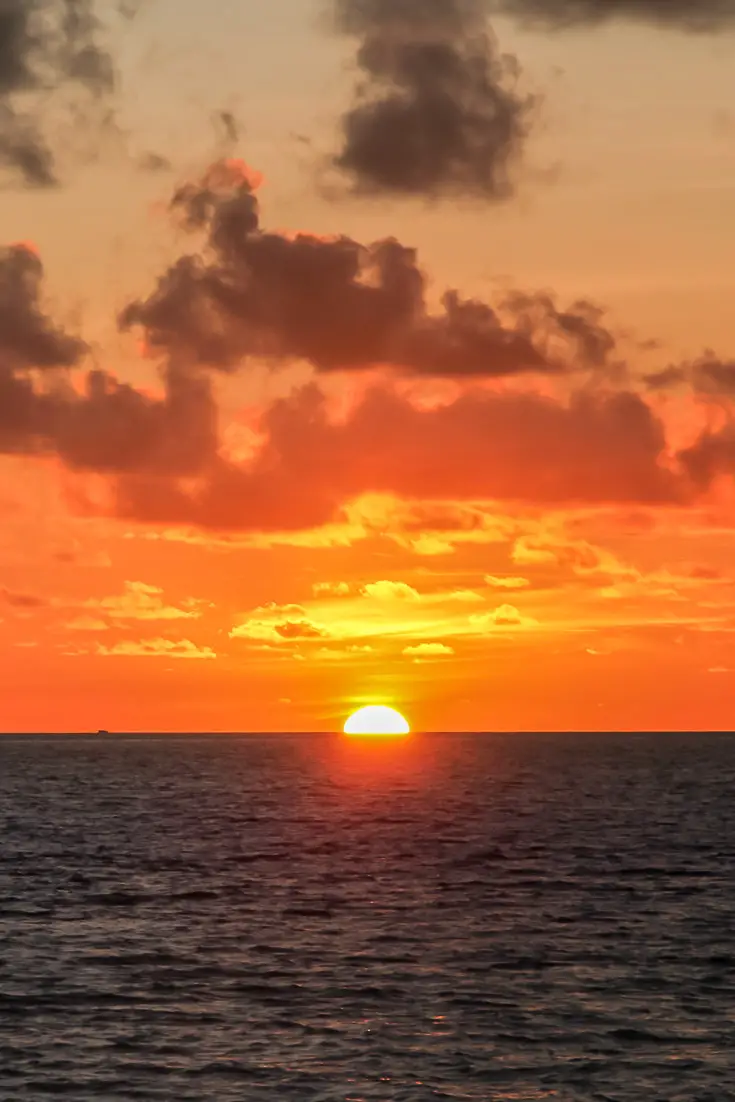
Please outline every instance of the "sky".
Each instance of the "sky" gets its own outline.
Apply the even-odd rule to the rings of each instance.
[[[396,0],[219,0],[161,0],[119,6],[110,0],[17,0],[0,27],[0,730],[337,730],[364,703],[395,705],[417,730],[731,729],[735,682],[735,342],[730,231],[735,222],[735,3],[722,0]]]

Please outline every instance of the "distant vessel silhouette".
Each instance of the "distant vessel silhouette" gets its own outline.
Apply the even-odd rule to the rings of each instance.
[[[99,729],[97,733],[99,735],[108,735],[109,731],[103,729]]]

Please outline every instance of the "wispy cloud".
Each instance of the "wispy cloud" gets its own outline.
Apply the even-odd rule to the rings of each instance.
[[[207,646],[198,646],[190,640],[184,639],[174,641],[162,638],[137,641],[122,641],[109,647],[99,644],[95,652],[102,657],[157,658],[202,660],[215,660],[217,656],[214,650]]]
[[[443,658],[453,656],[455,652],[454,648],[442,643],[432,643],[427,642],[407,647],[402,652],[404,656],[413,658],[416,661],[420,661]]]
[[[84,602],[83,608],[97,611],[113,621],[167,621],[199,619],[208,603],[189,597],[180,605],[168,605],[163,598],[164,591],[160,588],[141,582],[126,581],[123,594],[97,599],[90,599]]]

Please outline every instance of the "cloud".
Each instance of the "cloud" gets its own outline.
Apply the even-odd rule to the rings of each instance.
[[[533,340],[536,347],[542,345],[544,354],[550,362],[555,362],[555,354],[571,351],[573,356],[590,367],[601,368],[609,364],[612,355],[616,349],[616,339],[605,323],[605,309],[585,299],[578,299],[567,309],[560,309],[552,294],[541,292],[524,292],[516,290],[506,296],[503,306],[514,318],[517,329]]]
[[[43,300],[44,264],[29,245],[17,245],[0,249],[0,453],[56,453],[70,468],[100,472],[145,471],[181,476],[194,473],[217,453],[217,412],[208,380],[195,370],[171,364],[163,370],[163,397],[155,398],[99,369],[85,373],[81,390],[72,384],[65,370],[79,366],[88,350],[86,343],[54,322],[45,310]]]
[[[364,659],[366,656],[374,653],[373,647],[369,645],[352,645],[341,649],[323,647],[311,653],[309,657],[315,661],[337,662]]]
[[[679,366],[671,365],[661,370],[648,374],[643,377],[644,384],[650,389],[654,391],[663,391],[673,389],[687,381],[687,372]]]
[[[602,323],[602,312],[584,301],[561,310],[550,295],[513,294],[497,305],[463,297],[455,290],[446,290],[438,310],[427,305],[427,277],[420,267],[416,251],[391,238],[366,245],[344,235],[334,237],[270,232],[262,228],[253,172],[240,162],[231,160],[213,165],[200,181],[178,189],[171,206],[187,230],[205,232],[204,250],[180,257],[160,278],[152,294],[129,303],[119,316],[122,329],[142,328],[149,349],[177,360],[232,371],[251,356],[273,364],[304,360],[320,372],[355,371],[381,367],[401,374],[445,378],[499,378],[539,373],[553,376],[588,366],[591,352],[596,366],[615,342]]]
[[[470,622],[473,626],[482,630],[489,630],[501,627],[514,627],[523,628],[537,626],[537,621],[531,617],[523,615],[516,607],[509,604],[504,604],[488,614],[480,614],[470,617]]]
[[[735,26],[735,0],[489,0],[493,10],[518,18],[525,23],[543,28],[566,29],[581,26],[593,26],[621,19],[632,19],[691,32],[711,32],[728,29]]]
[[[485,581],[488,586],[492,588],[515,590],[526,588],[530,585],[530,581],[526,578],[509,576],[502,577],[490,576],[486,576]]]
[[[518,374],[526,362],[544,365],[553,380],[560,377],[563,347],[592,370],[610,363],[616,345],[595,308],[581,301],[564,312],[548,296],[515,294],[506,298],[510,329],[488,305],[449,296],[443,313],[429,314],[415,254],[392,241],[367,249],[350,240],[267,234],[260,229],[254,179],[238,162],[225,162],[196,184],[179,188],[173,205],[187,226],[206,229],[210,253],[177,263],[152,298],[131,308],[128,323],[146,324],[149,345],[165,353],[156,394],[123,382],[98,369],[71,377],[67,369],[80,366],[87,346],[48,318],[42,299],[43,265],[30,248],[17,245],[0,256],[0,453],[56,454],[71,471],[106,473],[109,512],[144,522],[226,531],[314,533],[330,525],[348,545],[356,528],[348,511],[357,500],[381,494],[414,503],[404,517],[403,545],[419,554],[448,554],[458,542],[488,542],[487,502],[680,504],[711,481],[711,472],[728,468],[728,432],[709,433],[690,450],[671,456],[662,421],[642,395],[595,380],[562,375],[557,398],[522,388],[479,385],[499,373]],[[394,378],[372,386],[337,416],[319,385],[310,384],[267,406],[252,431],[256,445],[247,459],[236,462],[222,453],[211,375],[202,361],[205,344],[220,367],[230,363],[224,351],[298,352],[323,372],[344,364],[367,367],[394,353],[402,370],[458,375],[465,383],[432,405],[417,405]],[[697,370],[715,378],[714,359],[707,357]],[[365,256],[375,266],[367,278]]]
[[[0,590],[0,596],[4,602],[13,608],[26,611],[35,610],[47,606],[49,602],[45,598],[32,594],[15,592],[3,587]]]
[[[110,630],[108,623],[101,619],[89,616],[81,616],[69,622],[64,625],[67,630],[78,632],[98,632]]]
[[[67,333],[53,322],[43,308],[42,295],[44,271],[41,259],[29,244],[17,244],[0,248],[0,370],[4,379],[14,370],[31,368],[46,369],[72,366],[79,362],[86,349],[85,342]],[[2,71],[2,63],[0,59],[0,80]]]
[[[612,552],[583,540],[571,540],[559,537],[547,536],[536,537],[522,536],[516,542],[512,551],[512,562],[522,566],[535,566],[550,565],[571,570],[576,576],[593,579],[597,585],[602,578],[614,583],[641,581],[641,572],[618,559]]]
[[[483,0],[335,0],[337,30],[358,40],[357,63],[361,75],[355,103],[342,119],[343,145],[333,162],[357,193],[428,197],[451,195],[479,196],[496,202],[512,195],[514,179],[530,126],[535,101],[518,90],[520,68],[515,58],[500,54],[488,24]]]
[[[169,606],[163,601],[163,589],[140,582],[126,581],[123,595],[87,600],[83,607],[96,610],[113,620],[164,621],[199,618],[202,614],[202,602],[194,601],[186,601],[186,607]]]
[[[515,535],[516,523],[506,514],[501,514],[495,509],[469,501],[400,499],[389,494],[366,494],[345,509],[350,519],[361,526],[363,534],[390,538],[401,547],[419,556],[432,556],[453,554],[459,545],[505,543]]]
[[[557,401],[533,394],[479,390],[466,392],[447,406],[419,409],[407,398],[385,388],[371,389],[342,421],[330,420],[326,398],[310,386],[270,406],[259,425],[265,444],[248,467],[234,467],[222,461],[210,468],[208,477],[190,489],[169,480],[124,477],[118,484],[117,510],[123,516],[173,525],[188,524],[221,530],[296,531],[346,519],[345,506],[366,494],[393,495],[416,501],[570,503],[625,503],[674,504],[684,500],[690,486],[679,474],[667,468],[664,427],[641,397],[631,392],[573,394],[568,401]]]
[[[322,582],[313,584],[312,591],[315,597],[321,597],[346,597],[350,595],[350,585],[345,582]]]
[[[390,602],[395,601],[414,601],[420,599],[420,594],[412,587],[404,583],[382,580],[364,586],[362,592],[364,596],[380,601]]]
[[[145,471],[177,476],[195,475],[217,452],[217,412],[209,383],[195,374],[171,369],[164,375],[164,397],[154,398],[100,371],[89,372],[86,379],[86,392],[81,396],[59,402],[55,408],[50,437],[63,461],[72,468],[111,473]]]
[[[719,477],[735,475],[735,422],[729,421],[719,430],[706,429],[691,446],[681,451],[678,458],[696,486],[702,491],[706,491]]]
[[[109,125],[110,104],[116,85],[114,61],[102,42],[102,26],[96,14],[94,0],[4,0],[0,17],[0,166],[8,182],[37,187],[50,187],[58,182],[56,151],[50,136],[49,120],[58,123],[59,114],[73,125],[75,139],[86,129]]]
[[[735,398],[735,361],[722,359],[710,351],[696,360],[684,363],[671,365],[659,371],[644,376],[643,381],[648,388],[654,391],[676,390],[686,386],[699,395],[717,398],[722,397]]]
[[[724,361],[713,355],[706,355],[692,365],[695,388],[701,393],[709,393],[715,395],[735,396],[735,361]]]
[[[735,361],[723,360],[708,352],[698,360],[684,364],[671,366],[661,372],[646,376],[644,380],[650,389],[658,391],[687,386],[704,400],[710,399],[713,406],[724,411],[726,420],[718,426],[708,425],[691,445],[679,451],[676,459],[699,492],[706,492],[719,477],[735,475],[735,425],[731,403],[735,395]]]
[[[204,660],[212,660],[217,658],[216,652],[207,646],[201,647],[186,639],[175,641],[162,638],[134,642],[130,641],[122,641],[110,647],[98,644],[96,650],[97,655],[104,657],[135,657]]]
[[[459,603],[480,603],[484,600],[480,594],[473,590],[467,589],[459,590],[436,594],[440,600]]]
[[[440,643],[422,643],[420,644],[406,647],[402,652],[404,656],[414,658],[416,661],[453,656],[455,652],[453,648],[447,645]]]
[[[54,322],[43,307],[44,265],[29,245],[16,245],[0,249],[0,453],[56,453],[70,468],[100,472],[144,471],[183,476],[195,472],[217,452],[217,413],[209,381],[196,371],[168,364],[163,373],[163,396],[156,399],[100,370],[86,372],[81,392],[72,385],[64,370],[79,366],[88,350],[86,343]]]
[[[278,644],[322,640],[330,637],[331,633],[327,628],[311,620],[303,607],[298,605],[279,606],[274,603],[255,610],[240,624],[231,630],[229,638],[252,640]]]

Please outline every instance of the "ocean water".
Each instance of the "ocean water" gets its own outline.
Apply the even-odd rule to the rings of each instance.
[[[0,737],[0,1100],[227,1102],[447,1100],[713,1102],[735,1098],[735,737],[702,735],[453,736],[385,742],[325,737]]]

